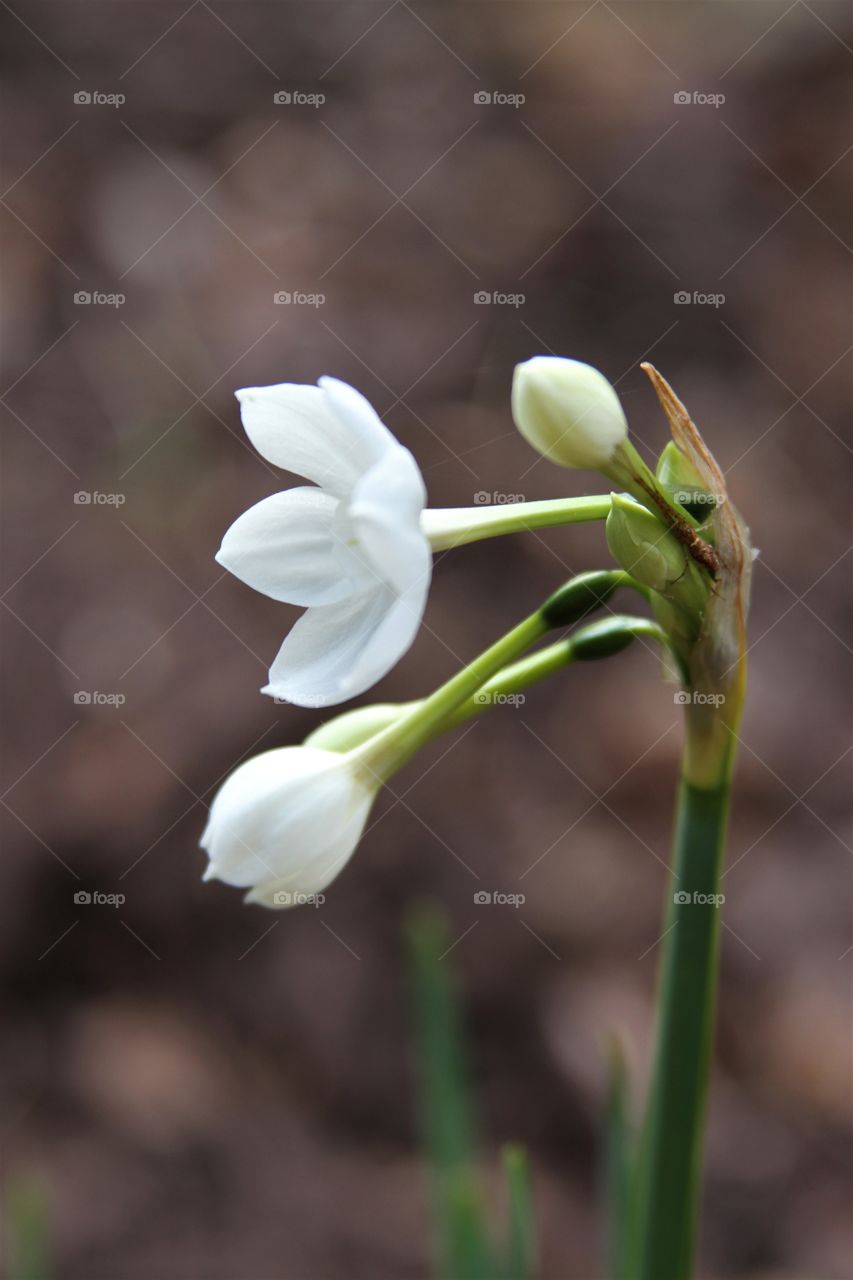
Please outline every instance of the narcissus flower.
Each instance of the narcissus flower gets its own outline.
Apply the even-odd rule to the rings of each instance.
[[[609,463],[619,445],[626,440],[628,432],[627,422],[616,392],[602,373],[585,363],[561,357],[538,356],[516,366],[512,389],[512,411],[517,428],[533,447],[553,462],[573,468],[600,470]]]
[[[246,901],[272,907],[290,906],[320,892],[339,874],[357,846],[380,783],[356,753],[338,753],[308,746],[278,748],[247,760],[231,774],[215,795],[201,843],[210,860],[203,879],[218,879],[232,886],[247,889]]]
[[[363,396],[345,383],[323,377],[317,386],[282,384],[237,391],[244,427],[253,445],[268,461],[313,482],[267,497],[239,517],[226,534],[216,559],[242,581],[276,600],[308,607],[285,640],[271,667],[265,693],[305,706],[332,705],[360,694],[381,678],[410,647],[420,624],[431,576],[432,551],[419,523],[427,495],[419,469],[410,452],[398,443]]]

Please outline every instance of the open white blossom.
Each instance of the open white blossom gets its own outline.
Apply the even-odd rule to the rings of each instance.
[[[216,560],[245,583],[279,601],[308,607],[284,641],[271,667],[265,693],[304,706],[332,705],[356,696],[376,683],[409,649],[420,624],[431,577],[432,549],[419,523],[427,492],[412,453],[399,444],[361,393],[337,379],[323,377],[317,386],[285,384],[238,390],[243,424],[252,444],[270,463],[308,479],[313,485],[290,489],[262,500],[239,517],[226,534]]]
[[[245,761],[227,778],[214,797],[201,843],[210,860],[203,879],[218,879],[232,886],[247,889],[246,901],[272,907],[296,905],[321,892],[338,875],[355,850],[380,783],[357,757],[305,746],[277,748]]]

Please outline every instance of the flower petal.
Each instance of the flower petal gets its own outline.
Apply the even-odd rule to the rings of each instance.
[[[340,501],[318,488],[305,486],[275,494],[257,503],[238,518],[226,533],[216,559],[224,567],[249,586],[276,600],[299,605],[327,605],[344,599],[358,586],[364,586],[365,569],[351,552],[347,561],[346,551],[335,531],[335,519]]]
[[[432,549],[421,528],[420,518],[427,496],[421,473],[411,453],[402,446],[395,445],[361,478],[354,488],[347,510],[356,537],[379,576],[399,592],[403,592],[430,574]]]
[[[322,847],[318,847],[310,862],[275,880],[257,883],[244,898],[246,902],[280,909],[284,907],[298,905],[308,896],[320,893],[338,876],[350,859],[360,841],[375,795],[364,791],[354,800],[345,822],[331,832]]]
[[[428,589],[428,577],[400,596],[387,586],[379,586],[353,595],[343,602],[311,608],[297,622],[285,640],[270,670],[270,680],[263,692],[299,705],[316,707],[334,705],[364,692],[390,670],[411,645],[419,627]]]
[[[325,397],[328,409],[354,436],[362,441],[364,447],[372,452],[372,461],[377,461],[384,451],[397,444],[395,437],[383,423],[367,398],[347,383],[330,376],[324,376],[318,379],[318,385]]]
[[[312,481],[338,496],[347,494],[360,475],[377,460],[387,443],[370,422],[369,427],[353,415],[339,416],[326,392],[318,387],[286,383],[263,387],[244,388],[236,392],[245,430],[255,448],[271,463]],[[374,413],[380,432],[386,431]]]

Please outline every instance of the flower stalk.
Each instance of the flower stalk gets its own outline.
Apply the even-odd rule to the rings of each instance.
[[[718,568],[693,643],[682,648],[685,677],[685,740],[676,814],[673,861],[662,944],[657,1025],[652,1075],[633,1188],[625,1280],[687,1280],[691,1276],[701,1184],[703,1140],[718,977],[720,886],[736,742],[746,688],[746,620],[752,552],[745,526],[728,500],[723,476],[687,412],[670,387],[651,366],[645,366],[671,426],[680,479],[695,477],[701,493],[713,495],[713,510],[707,522],[709,545],[713,544]],[[675,467],[671,453],[666,466]]]
[[[492,504],[470,508],[426,508],[421,515],[421,528],[431,545],[433,552],[449,549],[489,537],[563,525],[603,520],[607,518],[611,503],[610,494],[549,500]]]
[[[719,890],[729,805],[733,752],[730,747],[719,754],[717,781],[700,785],[690,780],[688,748],[678,794],[673,857],[659,977],[659,1008],[652,1077],[635,1178],[629,1269],[619,1280],[688,1280],[692,1268],[702,1169],[702,1151],[716,999],[720,923]]]
[[[574,625],[593,610],[605,604],[619,586],[635,585],[629,574],[616,570],[583,574],[569,581],[544,602],[540,609],[526,618],[428,697],[413,706],[411,710],[357,748],[362,765],[378,780],[385,781],[423,746],[445,729],[452,719],[492,678],[523,655],[552,629]]]

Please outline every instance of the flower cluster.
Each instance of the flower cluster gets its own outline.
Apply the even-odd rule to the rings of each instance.
[[[511,408],[520,433],[545,457],[562,466],[599,470],[613,491],[601,495],[460,509],[430,509],[419,466],[359,392],[334,378],[322,377],[317,386],[286,384],[237,391],[245,431],[266,461],[310,482],[266,497],[239,517],[225,535],[216,559],[243,582],[275,600],[306,608],[275,656],[262,692],[302,707],[331,707],[366,692],[398,662],[417,637],[431,581],[433,552],[486,537],[590,520],[605,520],[607,544],[619,568],[581,575],[563,586],[536,611],[426,699],[402,705],[381,704],[343,713],[321,726],[302,746],[274,749],[241,764],[216,793],[201,842],[210,859],[205,876],[247,890],[247,901],[275,907],[321,892],[345,866],[363,833],[374,798],[384,782],[427,741],[574,662],[610,656],[641,635],[661,644],[684,683],[704,689],[729,682],[738,663],[749,557],[742,527],[727,503],[721,477],[685,411],[658,374],[650,372],[674,433],[653,473],[630,443],[626,418],[616,393],[603,374],[579,361],[537,356],[515,369]],[[593,623],[586,618],[625,586],[650,600],[654,620],[615,614]],[[531,648],[554,628],[575,630],[545,648]]]

